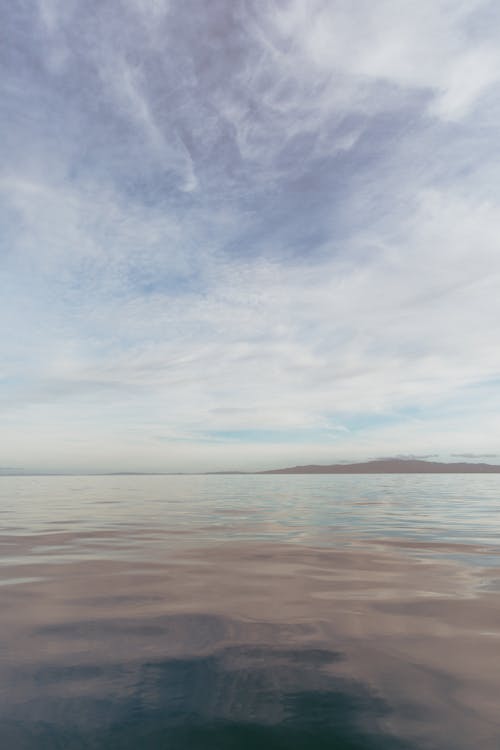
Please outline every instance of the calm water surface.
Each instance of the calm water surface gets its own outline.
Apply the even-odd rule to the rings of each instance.
[[[352,750],[500,749],[500,476],[325,476],[71,477],[0,477],[0,747],[4,750],[157,749],[187,750],[340,748]]]

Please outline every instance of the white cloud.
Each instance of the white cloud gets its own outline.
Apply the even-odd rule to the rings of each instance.
[[[151,469],[253,467],[407,452],[490,451],[497,424],[491,413],[500,366],[497,342],[500,316],[498,175],[485,142],[497,143],[490,126],[498,104],[485,102],[497,79],[498,47],[486,22],[488,3],[269,3],[253,13],[227,11],[232,35],[215,56],[191,46],[200,24],[175,3],[128,2],[124,20],[105,13],[82,32],[59,74],[34,81],[30,70],[11,74],[12,107],[21,110],[19,133],[30,142],[26,160],[12,128],[8,137],[19,149],[0,179],[7,238],[2,260],[2,406],[11,430],[0,445],[8,465],[55,465],[53,455],[67,466]],[[57,2],[41,4],[46,33],[63,46],[73,18]],[[24,109],[31,93],[38,119],[33,124]],[[139,20],[121,37],[115,31],[132,18]],[[166,40],[163,48],[154,29],[161,28]],[[39,57],[48,55],[45,36]]]
[[[182,140],[176,132],[164,133],[160,123],[154,112],[145,90],[142,72],[140,66],[133,67],[123,56],[116,53],[101,50],[98,59],[99,73],[106,88],[115,97],[119,110],[124,117],[130,119],[142,129],[155,157],[160,160],[162,167],[175,173],[180,179],[180,189],[190,192],[196,189],[198,183],[190,154]]]
[[[430,407],[461,393],[463,387],[494,377],[500,370],[500,356],[492,340],[488,322],[499,319],[497,288],[500,261],[495,253],[499,214],[493,206],[472,206],[459,197],[434,193],[422,195],[419,213],[408,221],[405,247],[388,247],[377,259],[360,267],[346,267],[342,259],[324,262],[308,269],[302,265],[286,268],[270,262],[227,263],[210,256],[210,271],[200,292],[180,295],[161,289],[146,296],[118,279],[132,263],[135,238],[155,238],[154,221],[147,215],[131,217],[126,232],[115,237],[116,247],[96,246],[96,238],[85,234],[80,214],[67,214],[66,237],[79,228],[78,247],[102,253],[97,275],[82,289],[87,301],[74,292],[79,314],[68,320],[64,334],[47,364],[38,363],[39,375],[54,383],[53,389],[33,393],[34,400],[65,399],[94,391],[99,410],[102,401],[138,403],[160,431],[163,422],[183,432],[225,429],[318,429],[341,426],[344,414],[393,412],[413,406]],[[156,258],[154,252],[146,260],[166,270],[168,253]],[[122,214],[112,213],[113,203],[103,204],[117,225]],[[167,236],[168,221],[156,228],[162,238]],[[324,414],[339,415],[329,421]]]
[[[476,101],[487,88],[500,80],[500,54],[496,38],[485,35],[478,39],[470,33],[469,24],[474,15],[491,12],[491,4],[480,0],[469,2],[450,2],[446,0],[428,0],[419,3],[390,0],[374,3],[362,0],[356,3],[295,0],[284,5],[273,6],[270,15],[279,38],[293,44],[293,54],[298,49],[302,55],[303,62],[330,76],[332,89],[336,87],[338,76],[343,74],[354,78],[360,89],[367,82],[381,81],[398,87],[428,90],[433,96],[430,111],[443,119],[459,119],[468,113]]]

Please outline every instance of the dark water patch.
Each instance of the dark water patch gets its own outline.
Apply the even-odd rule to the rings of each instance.
[[[347,750],[405,750],[411,747],[389,734],[383,727],[392,714],[386,703],[365,685],[333,675],[322,668],[336,663],[341,655],[321,650],[271,649],[241,646],[226,649],[202,658],[174,659],[137,665],[90,666],[55,670],[51,667],[37,670],[33,676],[38,695],[19,705],[10,706],[7,717],[0,724],[0,742],[2,747],[20,750],[51,750],[59,748],[78,750],[144,749],[215,750],[222,748],[288,748],[299,750],[307,748],[337,748]],[[86,686],[87,682],[94,682],[90,696]],[[83,688],[74,696],[74,683]]]

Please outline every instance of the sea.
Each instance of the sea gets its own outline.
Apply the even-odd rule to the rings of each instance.
[[[0,747],[5,750],[376,750],[500,750],[500,475],[256,475],[142,476],[0,476]]]

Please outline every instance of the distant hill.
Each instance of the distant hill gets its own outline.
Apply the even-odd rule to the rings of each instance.
[[[265,474],[374,474],[433,473],[500,473],[500,465],[495,465],[483,463],[474,463],[460,462],[446,463],[423,460],[395,458],[391,459],[379,459],[365,462],[348,464],[316,465],[297,466],[288,468],[269,470],[258,473]]]

